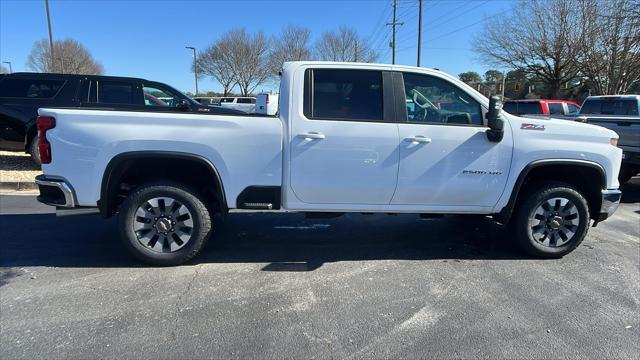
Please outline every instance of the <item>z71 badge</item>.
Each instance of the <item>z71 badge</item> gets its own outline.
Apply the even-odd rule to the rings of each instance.
[[[545,129],[545,125],[539,124],[533,124],[525,123],[521,125],[521,129],[526,130],[535,130],[544,131]]]

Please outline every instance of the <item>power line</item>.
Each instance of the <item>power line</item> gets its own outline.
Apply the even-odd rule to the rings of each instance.
[[[466,6],[467,4],[466,2],[455,8],[449,12],[453,14],[450,16],[446,16],[438,21],[437,21],[432,24],[429,24],[433,27],[437,27],[440,26],[460,17],[460,16],[465,14],[489,2],[489,0],[484,1],[476,4],[476,5],[469,8],[461,12],[455,12],[459,9]]]
[[[466,29],[476,25],[492,18],[508,11],[510,10],[505,10],[485,18],[480,20],[480,21],[475,22],[468,25],[451,31],[444,34],[442,34],[434,38],[431,38],[430,41],[434,41],[452,34]]]

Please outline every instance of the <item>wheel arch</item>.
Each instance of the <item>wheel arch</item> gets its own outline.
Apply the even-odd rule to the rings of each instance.
[[[148,168],[161,161],[171,164],[179,164],[178,168],[183,171],[167,177],[166,170],[162,175],[155,177],[156,180],[163,179],[168,179],[181,182],[190,185],[214,185],[210,189],[217,205],[216,210],[225,215],[228,211],[223,182],[219,172],[213,163],[205,157],[196,154],[168,151],[132,151],[118,154],[111,159],[105,168],[102,178],[100,192],[100,199],[97,204],[102,216],[109,217],[115,213],[119,204],[117,199],[123,179],[127,179],[128,171],[135,172],[142,172],[140,166]],[[185,168],[201,170],[192,173],[184,171]],[[148,181],[154,177],[143,176],[141,179]],[[205,175],[199,178],[195,175]]]
[[[539,160],[533,161],[526,165],[519,174],[514,185],[507,204],[496,216],[497,220],[503,223],[508,223],[522,194],[522,190],[531,187],[545,180],[554,181],[561,181],[577,187],[586,198],[589,208],[592,217],[598,215],[601,205],[602,200],[600,191],[606,189],[606,173],[604,169],[600,164],[590,161],[574,159],[549,159],[547,160]]]

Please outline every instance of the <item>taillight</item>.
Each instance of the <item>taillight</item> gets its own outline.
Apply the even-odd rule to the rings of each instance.
[[[266,104],[269,104],[269,96],[267,93],[266,98]]]
[[[37,120],[38,138],[38,149],[40,157],[41,163],[46,164],[50,163],[52,159],[51,152],[51,146],[46,137],[46,131],[50,129],[54,128],[56,123],[55,118],[42,116],[38,116]]]
[[[610,140],[610,144],[614,146],[617,146],[618,142],[618,139],[616,138],[611,138]]]

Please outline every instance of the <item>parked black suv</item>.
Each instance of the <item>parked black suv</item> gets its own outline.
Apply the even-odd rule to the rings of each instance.
[[[177,90],[165,84],[138,78],[42,73],[15,73],[0,75],[0,149],[4,150],[25,151],[31,154],[36,162],[40,163],[37,148],[37,131],[35,123],[38,109],[46,107],[54,108],[71,107],[98,108],[108,110],[121,110],[163,112],[194,112],[206,114],[244,114],[234,110],[204,106],[186,96]]]

